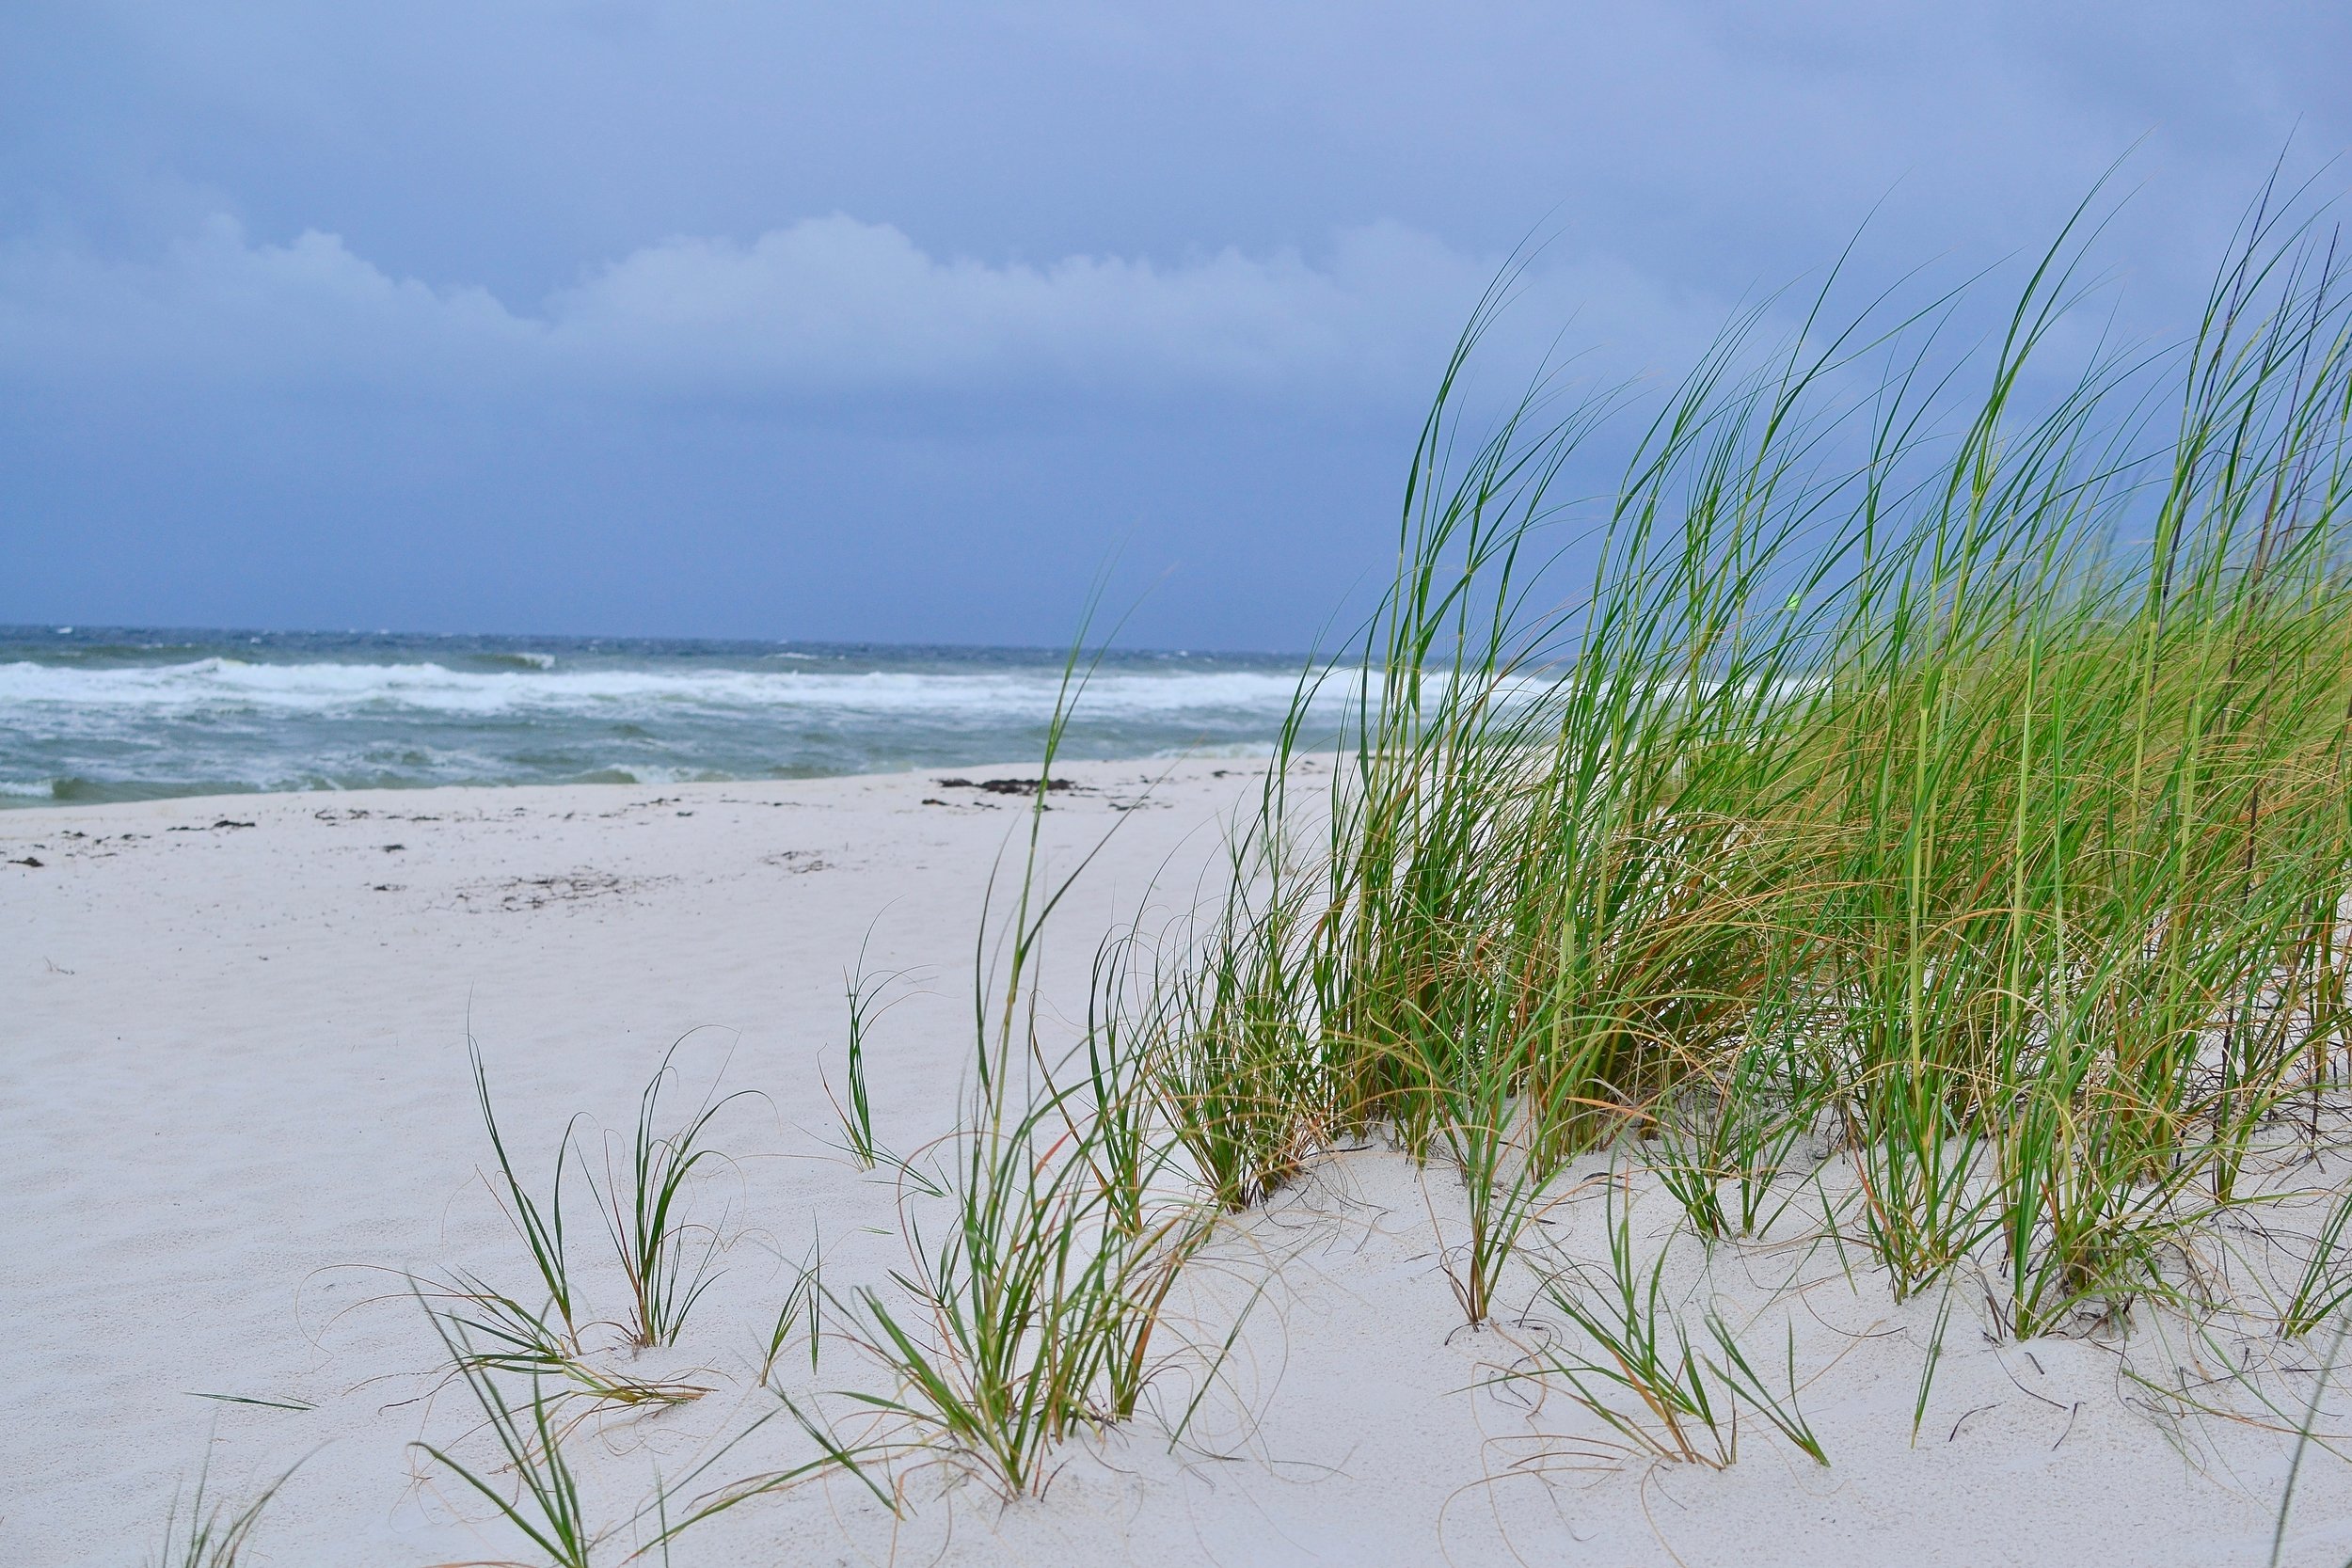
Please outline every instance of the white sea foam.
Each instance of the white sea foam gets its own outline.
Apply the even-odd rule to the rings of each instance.
[[[438,647],[345,657],[248,652],[242,637],[210,639],[209,657],[109,667],[33,657],[0,664],[0,809],[51,799],[99,800],[230,790],[713,779],[966,768],[1033,754],[1062,689],[1059,661],[919,651],[866,662],[852,656],[750,653],[737,659],[596,648]],[[1296,689],[1293,673],[1271,660],[1114,659],[1089,683],[1064,743],[1069,756],[1200,755],[1229,745],[1259,750],[1274,739]]]
[[[263,712],[319,714],[397,711],[481,716],[532,713],[623,719],[688,709],[766,711],[799,709],[970,720],[1035,719],[1051,711],[1058,684],[1056,673],[1029,671],[944,673],[702,670],[555,669],[552,657],[532,671],[471,672],[434,663],[252,663],[215,657],[171,665],[95,670],[20,661],[0,666],[0,717],[63,710],[140,710],[159,714]],[[1099,673],[1087,689],[1083,707],[1098,719],[1169,717],[1197,712],[1279,715],[1295,689],[1290,675],[1250,671],[1109,672]]]

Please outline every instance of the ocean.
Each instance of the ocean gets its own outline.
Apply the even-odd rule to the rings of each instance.
[[[1061,676],[1063,654],[1050,650],[622,639],[0,626],[0,807],[236,792],[607,782],[645,784],[797,777],[1018,762],[1039,756]],[[1272,745],[1305,662],[1299,656],[1121,652],[1106,657],[1086,691],[1064,740],[1067,755],[1097,758],[1252,753]]]

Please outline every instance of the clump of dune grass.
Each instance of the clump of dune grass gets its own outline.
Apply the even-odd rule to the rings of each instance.
[[[910,1215],[911,1267],[894,1277],[898,1292],[863,1289],[845,1333],[897,1378],[897,1392],[846,1396],[930,1434],[1009,1497],[1043,1488],[1055,1449],[1080,1431],[1106,1428],[1131,1418],[1154,1369],[1153,1343],[1178,1270],[1207,1231],[1195,1212],[1150,1213],[1138,1228],[1124,1221],[1087,1164],[1100,1142],[1089,1132],[1063,1145],[1056,1135],[1068,1101],[1057,1091],[997,1126],[958,1135],[948,1216],[935,1231]]]
[[[1460,383],[1507,290],[1482,305],[1443,381],[1409,474],[1394,584],[1349,662],[1310,674],[1254,818],[1237,834],[1232,892],[1161,995],[1158,1087],[1191,1160],[1225,1208],[1248,1208],[1341,1140],[1375,1134],[1454,1174],[1469,1201],[1469,1238],[1444,1257],[1465,1319],[1488,1319],[1519,1237],[1568,1159],[1627,1139],[1709,1242],[1769,1227],[1826,1144],[1854,1178],[1831,1227],[1879,1268],[1899,1300],[1982,1263],[2003,1286],[1999,1326],[2019,1337],[2118,1317],[2147,1293],[2195,1305],[2167,1259],[2238,1205],[2248,1160],[2352,1060],[2345,898],[2352,894],[2351,318],[2331,236],[2265,192],[2185,341],[2051,364],[2062,325],[2080,318],[2094,217],[2086,203],[1979,350],[1938,359],[1947,308],[1896,317],[1875,305],[1840,322],[1825,288],[1788,347],[1769,349],[1752,314],[1654,407],[1616,481],[1589,502],[1565,493],[1626,398],[1562,402],[1544,385],[1480,443],[1460,436]],[[1336,779],[1307,810],[1287,784],[1314,692],[1349,689]],[[2290,1317],[2299,1332],[2344,1305],[2334,1263],[2317,1260]],[[1584,591],[1546,609],[1566,561],[1590,571]]]

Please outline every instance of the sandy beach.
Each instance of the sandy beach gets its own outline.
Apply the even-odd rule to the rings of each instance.
[[[1353,5],[32,4],[0,22],[0,1568],[2352,1568],[2352,6]]]
[[[0,1425],[0,1560],[56,1564],[142,1561],[199,1465],[232,1498],[299,1465],[264,1517],[247,1561],[317,1566],[533,1560],[526,1544],[411,1445],[467,1443],[479,1418],[437,1372],[440,1352],[401,1276],[467,1269],[522,1287],[530,1260],[479,1176],[488,1152],[468,1072],[467,1034],[478,1040],[517,1166],[542,1180],[564,1128],[626,1129],[647,1077],[676,1040],[681,1105],[708,1089],[756,1091],[723,1111],[697,1210],[728,1243],[678,1345],[613,1365],[709,1390],[676,1408],[592,1415],[565,1441],[613,1562],[651,1532],[634,1513],[778,1404],[759,1385],[774,1315],[815,1236],[833,1289],[882,1288],[905,1258],[895,1182],[845,1158],[825,1078],[841,1083],[846,970],[909,973],[869,1042],[877,1134],[905,1151],[950,1130],[970,1055],[970,973],[988,878],[1026,802],[922,774],[786,783],[243,796],[0,815],[0,967],[8,976],[0,1149],[15,1196],[0,1224],[13,1322],[0,1356],[10,1418]],[[1181,1319],[1211,1346],[1251,1307],[1206,1393],[1183,1345],[1127,1428],[1068,1445],[1043,1497],[1008,1505],[946,1462],[910,1477],[903,1520],[837,1473],[752,1500],[675,1541],[677,1563],[2074,1563],[2266,1562],[2293,1424],[2237,1395],[2231,1415],[2185,1415],[2134,1378],[2188,1381],[2232,1348],[2153,1320],[2130,1335],[1994,1342],[1959,1295],[1924,1415],[1914,1417],[1937,1299],[1896,1303],[1859,1259],[1849,1270],[1799,1215],[1782,1239],[1704,1251],[1686,1230],[1669,1243],[1668,1282],[1738,1324],[1775,1376],[1784,1357],[1831,1462],[1824,1469],[1753,1421],[1725,1469],[1613,1455],[1591,1418],[1531,1381],[1500,1381],[1560,1331],[1534,1304],[1505,1331],[1462,1331],[1437,1254],[1461,1206],[1445,1171],[1370,1149],[1334,1155],[1264,1211],[1227,1223],[1188,1275]],[[1220,821],[1258,782],[1244,764],[1077,764],[1045,820],[1049,868],[1107,842],[1057,917],[1045,998],[1074,1012],[1096,940],[1143,911],[1182,910],[1216,863]],[[2321,1454],[2306,1464],[2280,1561],[2332,1564],[2352,1548],[2347,1467]],[[852,1352],[792,1342],[768,1381],[845,1421],[838,1390],[888,1388]],[[808,1440],[771,1419],[680,1493],[805,1462]],[[1606,1222],[1596,1181],[1544,1221],[1545,1256],[1597,1256]],[[614,1284],[592,1213],[572,1221],[589,1293]],[[1636,1187],[1634,1232],[1666,1237],[1675,1212]]]

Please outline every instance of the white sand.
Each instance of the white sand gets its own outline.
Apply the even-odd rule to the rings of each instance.
[[[438,1346],[389,1272],[467,1266],[521,1290],[528,1262],[473,1173],[487,1154],[466,1077],[467,1022],[485,1051],[511,1146],[534,1181],[574,1112],[619,1128],[665,1047],[681,1035],[691,1091],[724,1060],[727,1085],[764,1094],[727,1112],[717,1139],[736,1159],[704,1196],[744,1233],[679,1346],[634,1365],[719,1388],[694,1406],[585,1425],[571,1443],[593,1517],[615,1523],[774,1402],[752,1386],[760,1340],[815,1225],[834,1288],[881,1283],[902,1258],[891,1186],[833,1155],[820,1063],[840,1078],[843,975],[870,932],[869,967],[927,970],[931,985],[878,1026],[873,1073],[881,1133],[902,1149],[949,1129],[969,1049],[969,965],[984,879],[1020,804],[906,777],[785,784],[255,797],[0,815],[0,1137],[8,1330],[0,1338],[0,1563],[135,1563],[151,1550],[175,1485],[211,1453],[213,1484],[233,1495],[307,1455],[257,1537],[253,1564],[411,1564],[532,1555],[409,1449],[469,1431],[462,1390],[424,1402]],[[1702,1249],[1680,1231],[1667,1278],[1745,1323],[1759,1365],[1777,1369],[1793,1322],[1803,1404],[1834,1461],[1821,1470],[1750,1417],[1729,1470],[1611,1460],[1596,1421],[1556,1393],[1486,1382],[1524,1348],[1458,1325],[1432,1227],[1459,1212],[1446,1175],[1372,1152],[1334,1158],[1268,1213],[1232,1224],[1199,1270],[1200,1323],[1274,1272],[1232,1359],[1175,1453],[1159,1418],[1072,1448],[1045,1498],[1007,1507],[942,1467],[915,1480],[902,1525],[846,1480],[760,1499],[679,1540],[677,1563],[2264,1563],[2291,1441],[2244,1421],[2181,1415],[2128,1378],[2242,1354],[2309,1366],[2326,1351],[2229,1337],[2201,1347],[2178,1323],[2143,1312],[2132,1338],[1990,1342],[1976,1301],[1960,1300],[1915,1447],[1912,1412],[1935,1300],[1895,1306],[1877,1276],[1785,1226],[1783,1245]],[[1252,782],[1229,763],[1182,766],[1143,810],[1138,765],[1072,767],[1096,792],[1058,801],[1049,819],[1057,864],[1120,825],[1063,918],[1051,994],[1071,1003],[1096,938],[1160,884],[1186,894],[1216,851],[1216,819]],[[2352,1552],[2352,1467],[2318,1451],[2308,1461],[2283,1560],[2334,1564]],[[796,1343],[778,1376],[798,1394],[885,1385],[840,1348],[813,1374]],[[809,1446],[778,1421],[728,1457],[711,1481],[805,1458]],[[1541,1237],[1572,1257],[1597,1255],[1599,1204],[1564,1204]],[[573,1225],[591,1293],[611,1311],[613,1276],[584,1208]],[[1670,1231],[1672,1205],[1651,1193],[1635,1209],[1644,1242]],[[2299,1402],[2311,1382],[2281,1371],[2261,1386]],[[191,1397],[210,1392],[313,1406],[292,1411]],[[2241,1391],[2200,1394],[2276,1422]]]

